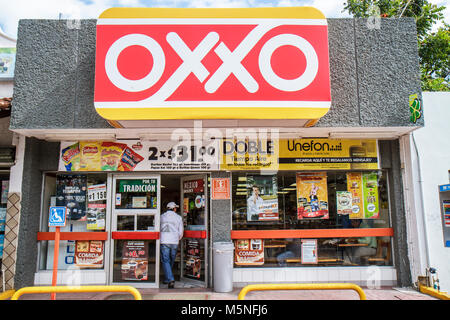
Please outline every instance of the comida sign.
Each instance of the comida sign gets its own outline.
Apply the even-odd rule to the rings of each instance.
[[[102,117],[109,120],[213,119],[318,119],[327,113],[331,105],[327,20],[319,10],[309,7],[280,8],[196,9],[139,8],[112,8],[103,12],[97,21],[96,66],[95,77],[95,108]]]

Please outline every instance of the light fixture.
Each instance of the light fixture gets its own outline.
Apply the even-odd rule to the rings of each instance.
[[[247,177],[245,176],[240,176],[239,178],[238,176],[238,181],[247,181]]]
[[[247,184],[237,184],[237,187],[242,187],[247,188]]]
[[[73,132],[71,133],[52,133],[46,134],[44,135],[44,139],[48,141],[74,141],[93,140],[97,141],[106,140],[116,140],[116,135],[113,133],[94,133],[96,132],[88,133],[83,133]]]

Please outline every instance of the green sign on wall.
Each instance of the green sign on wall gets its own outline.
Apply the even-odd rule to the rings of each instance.
[[[157,180],[155,179],[128,179],[124,180],[119,180],[119,192],[121,193],[134,192],[140,192],[144,193],[149,192],[156,192],[157,190]]]

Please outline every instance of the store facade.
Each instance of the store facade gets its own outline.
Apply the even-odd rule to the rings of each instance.
[[[207,287],[212,286],[214,242],[233,241],[235,247],[233,277],[236,286],[258,282],[349,282],[407,286],[412,283],[408,234],[403,190],[402,153],[398,139],[423,125],[423,117],[410,122],[409,96],[420,93],[416,33],[413,19],[382,19],[380,29],[370,28],[365,19],[327,19],[314,8],[264,8],[235,10],[113,9],[105,11],[98,20],[65,21],[43,20],[20,20],[11,130],[21,134],[24,143],[19,242],[15,256],[15,287],[51,284],[54,230],[47,225],[50,206],[68,207],[68,224],[62,230],[58,277],[62,285],[76,281],[86,284],[131,284],[137,287],[160,287],[159,220],[168,202],[178,202],[184,222],[185,232],[176,266],[176,279]]]

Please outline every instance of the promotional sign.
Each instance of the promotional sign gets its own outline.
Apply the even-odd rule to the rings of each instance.
[[[243,240],[235,240],[235,265],[243,265],[247,266],[252,265],[264,265],[264,245],[262,239],[245,239]]]
[[[307,173],[297,173],[296,177],[297,195],[297,215],[298,219],[309,218],[315,218],[328,219],[329,216],[328,207],[327,172],[309,172]]]
[[[148,280],[148,254],[147,243],[144,241],[125,241],[123,245],[122,256],[121,272],[122,276],[122,280],[130,280],[139,281]]]
[[[443,207],[444,219],[444,223],[445,227],[450,227],[450,201],[448,200],[443,200],[443,204],[442,202]]]
[[[378,184],[378,176],[376,172],[374,173],[363,173],[362,176],[363,183],[364,205],[364,218],[371,218],[375,219],[379,217],[379,207]]]
[[[67,207],[68,211],[68,219],[73,220],[86,221],[86,207],[87,185],[87,175],[57,175],[56,180],[56,206],[63,206]]]
[[[317,239],[302,239],[301,242],[301,263],[304,264],[317,264],[318,262],[317,243]]]
[[[275,175],[265,176],[261,175],[247,176],[247,221],[271,221],[279,219],[278,202],[278,197],[277,193],[278,189],[277,176]]]
[[[14,77],[14,73],[16,54],[16,48],[0,48],[0,80],[12,80]]]
[[[219,167],[219,154],[218,141],[202,141],[198,142],[184,141],[151,141],[129,140],[119,140],[114,142],[106,141],[95,141],[61,142],[61,149],[59,165],[59,171],[133,171],[190,170],[217,170]]]
[[[201,258],[201,254],[200,241],[197,239],[193,239],[189,238],[184,240],[185,255],[185,259],[184,276],[193,279],[200,280],[202,276],[201,273],[201,265],[202,267]]]
[[[205,193],[205,182],[203,178],[199,178],[201,179],[187,180],[183,181],[183,187],[182,191],[183,195],[183,217],[186,224],[186,229],[191,230],[205,230],[205,208],[206,204]]]
[[[97,20],[94,105],[101,117],[111,120],[200,119],[318,119],[327,113],[331,104],[327,20],[319,10],[309,7],[287,8],[192,9],[142,8],[114,8],[104,11]]]
[[[362,172],[349,172],[346,174],[347,178],[347,190],[351,191],[352,199],[352,212],[349,217],[351,219],[360,219],[364,218],[363,196],[362,177]]]
[[[348,191],[336,191],[336,198],[337,214],[342,215],[348,215],[352,213],[352,193]]]
[[[214,200],[227,200],[231,199],[230,183],[230,179],[228,178],[211,178],[211,199]]]
[[[103,268],[103,241],[92,240],[90,241],[81,241],[77,240],[75,248],[75,266],[82,268]]]
[[[105,230],[106,220],[106,203],[107,197],[106,184],[100,184],[88,186],[88,198],[87,221],[87,230]]]

